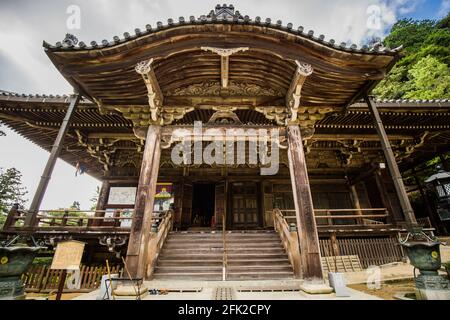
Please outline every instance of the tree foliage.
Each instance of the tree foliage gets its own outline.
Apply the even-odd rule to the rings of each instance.
[[[22,186],[21,178],[22,178],[21,172],[14,168],[9,168],[5,170],[2,168],[0,168],[0,226],[2,226],[6,218],[6,216],[14,203],[18,203],[22,208],[26,200],[25,196],[27,193],[26,188]]]
[[[450,56],[450,29],[449,27],[450,15],[439,21],[429,20],[418,21],[410,19],[404,19],[397,22],[393,27],[389,35],[384,39],[384,43],[389,47],[395,48],[403,44],[405,56],[399,60],[388,76],[375,88],[373,92],[377,97],[385,99],[425,99],[450,98],[449,72]]]

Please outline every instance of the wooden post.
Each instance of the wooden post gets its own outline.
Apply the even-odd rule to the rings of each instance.
[[[318,236],[314,214],[313,205],[303,147],[301,135],[299,126],[295,125],[288,125],[287,130],[289,167],[293,193],[299,239],[301,258],[302,256],[302,274],[305,280],[323,280],[323,273],[322,269]]]
[[[391,174],[397,195],[405,218],[408,231],[414,232],[418,225],[411,205],[397,164],[387,135],[382,122],[381,118],[377,109],[368,95],[365,95],[365,100],[368,106],[374,122],[375,127],[379,136],[383,151],[386,159],[390,174]]]
[[[357,214],[358,216],[362,216],[363,214],[361,210],[361,206],[360,204],[358,194],[355,185],[350,185],[349,188],[351,192],[350,193],[351,199],[356,210],[357,209],[358,209]],[[362,217],[358,217],[357,221],[358,221],[359,224],[364,224],[364,220]]]
[[[110,189],[110,184],[109,180],[104,180],[101,187],[95,211],[94,217],[102,217],[106,216],[104,210],[107,203]],[[90,226],[99,226],[102,224],[103,220],[95,219],[88,224]]]
[[[18,203],[14,203],[9,212],[7,216],[3,226],[3,230],[7,230],[11,227],[14,227],[16,219],[15,218],[19,213],[19,205]]]
[[[146,264],[147,260],[149,238],[151,229],[154,201],[159,168],[161,149],[160,150],[161,128],[157,125],[150,125],[148,128],[141,168],[131,229],[127,252],[126,263],[127,268],[130,274],[134,278],[144,278],[146,274]]]
[[[64,139],[66,135],[77,106],[81,97],[79,94],[75,94],[70,97],[70,102],[67,111],[63,120],[56,138],[51,150],[50,154],[34,196],[24,223],[24,227],[34,227],[36,222],[36,217],[41,204],[53,170],[63,145]]]
[[[61,273],[58,286],[58,290],[56,295],[55,300],[61,300],[61,298],[64,288],[66,278],[67,274],[67,270],[65,269],[63,269]]]
[[[377,169],[374,173],[374,178],[380,197],[384,207],[388,210],[389,214],[387,218],[387,222],[392,224],[395,225],[397,224],[397,220],[395,218],[394,208],[392,205],[391,200],[385,186],[383,181],[382,180],[380,169]]]
[[[330,235],[330,241],[334,257],[335,256],[340,256],[340,252],[339,247],[337,241],[336,233],[334,232],[333,231]]]
[[[421,197],[423,203],[426,208],[429,217],[433,226],[439,234],[440,230],[440,225],[436,219],[434,211],[432,210],[428,201],[428,198],[423,189],[423,186],[416,174],[415,168],[413,166],[412,171],[412,173],[416,184],[419,190]]]

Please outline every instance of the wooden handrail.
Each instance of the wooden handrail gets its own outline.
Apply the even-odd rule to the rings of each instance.
[[[301,277],[301,264],[299,244],[298,234],[295,228],[291,228],[288,224],[282,213],[279,209],[275,208],[273,211],[273,218],[275,231],[278,233],[285,249],[294,271],[294,275],[297,279]]]
[[[356,209],[351,208],[351,209],[314,209],[315,219],[321,221],[325,220],[328,222],[325,225],[334,225],[333,222],[334,219],[350,220],[356,220],[358,223],[350,223],[347,225],[364,225],[368,224],[372,225],[376,223],[379,224],[385,224],[385,222],[378,221],[369,219],[376,219],[385,218],[389,216],[389,214],[386,208],[366,208]],[[279,209],[279,210],[285,220],[296,219],[296,215],[286,215],[287,212],[288,214],[296,211],[292,209]],[[322,223],[320,226],[325,226]],[[343,213],[350,213],[348,214],[341,214]],[[336,213],[342,213],[340,214],[334,214]]]
[[[146,273],[147,278],[151,278],[153,274],[155,267],[157,259],[160,253],[169,233],[173,228],[173,223],[174,215],[173,210],[168,210],[158,226],[156,232],[154,230],[150,233],[150,237],[148,247],[148,257],[147,255],[148,267]]]

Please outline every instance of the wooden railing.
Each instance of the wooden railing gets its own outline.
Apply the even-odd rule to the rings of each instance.
[[[287,253],[292,266],[294,271],[294,275],[297,279],[301,277],[301,263],[299,245],[299,241],[297,232],[295,224],[288,225],[286,220],[282,213],[279,209],[275,208],[273,211],[273,219],[275,231],[278,232],[284,247]]]
[[[83,228],[95,229],[98,228],[130,228],[133,209],[116,209],[112,217],[105,217],[106,210],[41,210],[36,217],[36,224],[35,228],[67,229],[74,228],[78,229]],[[26,217],[27,212],[24,210],[17,210],[14,215],[8,215],[8,223],[4,225],[4,230],[21,228]],[[122,221],[129,221],[128,226],[122,226]],[[127,212],[127,216],[123,214]]]
[[[389,215],[386,208],[367,208],[363,209],[316,209],[314,210],[317,227],[338,225],[342,226],[373,225],[383,225],[388,224],[386,220]],[[283,216],[288,222],[296,222],[295,210],[280,210]],[[340,220],[342,221],[335,221]]]
[[[149,240],[147,260],[148,264],[147,274],[147,278],[151,277],[154,271],[155,265],[162,248],[169,233],[173,228],[174,214],[173,210],[168,210],[165,214],[156,216],[151,220],[153,220],[152,229]]]
[[[50,269],[50,266],[44,265],[31,265],[28,269],[22,276],[23,283],[27,292],[46,293],[57,292],[59,281],[63,270]],[[100,286],[101,278],[102,276],[107,274],[107,268],[104,266],[91,266],[81,265],[80,272],[79,288],[73,289],[68,288],[67,283],[68,278],[64,287],[64,292],[90,292],[96,289]],[[113,266],[110,270],[111,274],[117,273],[121,274],[122,266]]]

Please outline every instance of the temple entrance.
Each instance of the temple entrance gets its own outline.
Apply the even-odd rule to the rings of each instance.
[[[191,228],[209,228],[213,226],[213,220],[215,208],[215,184],[207,183],[193,183],[192,207],[191,224]]]
[[[254,182],[236,182],[232,184],[231,192],[232,202],[231,211],[232,227],[235,229],[252,229],[260,227],[262,221],[260,214],[258,203],[258,184]]]

